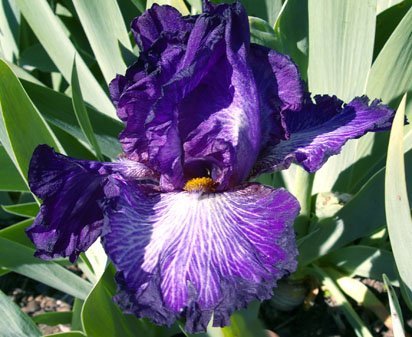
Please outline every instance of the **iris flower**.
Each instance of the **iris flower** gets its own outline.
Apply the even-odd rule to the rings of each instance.
[[[214,326],[228,325],[230,314],[255,299],[268,299],[279,278],[295,271],[297,252],[292,224],[299,212],[299,202],[287,191],[247,181],[259,174],[288,168],[293,161],[311,172],[318,170],[331,155],[337,154],[348,139],[360,137],[367,132],[387,129],[393,120],[393,111],[376,100],[370,103],[367,97],[359,97],[346,104],[333,96],[317,96],[312,99],[305,89],[296,66],[289,57],[251,42],[247,14],[240,3],[216,5],[205,2],[203,14],[196,16],[183,16],[173,7],[155,5],[133,21],[131,28],[141,52],[137,60],[123,75],[118,75],[110,85],[112,99],[125,126],[119,137],[124,153],[118,161],[105,163],[75,159],[56,153],[45,144],[35,150],[30,164],[29,179],[31,189],[43,202],[39,214],[27,232],[37,249],[35,254],[41,258],[69,257],[72,262],[99,237],[117,272],[118,292],[114,299],[125,312],[149,318],[156,323],[169,325],[178,319],[183,319],[189,332],[204,331],[212,316]]]

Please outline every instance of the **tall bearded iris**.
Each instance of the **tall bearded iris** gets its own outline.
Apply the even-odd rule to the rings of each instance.
[[[249,178],[263,173],[287,168],[293,161],[312,173],[320,168],[330,155],[337,154],[348,139],[361,137],[365,132],[386,129],[392,121],[393,111],[376,101],[369,104],[367,97],[356,98],[347,105],[335,97],[319,96],[312,100],[304,90],[296,65],[286,56],[264,47],[251,44],[247,16],[240,3],[216,6],[206,3],[203,15],[182,17],[173,7],[155,5],[132,22],[132,30],[141,52],[136,63],[129,67],[125,75],[116,77],[110,85],[112,99],[125,126],[120,138],[124,152],[124,158],[111,164],[73,159],[56,153],[44,144],[35,150],[30,166],[29,177],[31,190],[44,201],[39,214],[27,232],[37,248],[36,255],[42,258],[69,257],[72,262],[100,236],[107,253],[117,269],[118,293],[114,299],[124,311],[140,317],[147,317],[159,324],[170,324],[182,317],[189,332],[203,331],[212,317],[214,326],[228,325],[231,313],[254,299],[262,300],[270,297],[277,280],[295,270],[297,253],[292,224],[299,211],[297,200],[287,191],[247,182]]]

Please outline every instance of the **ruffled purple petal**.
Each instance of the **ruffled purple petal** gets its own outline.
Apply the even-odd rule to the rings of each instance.
[[[258,89],[260,105],[262,141],[262,149],[275,145],[282,139],[286,139],[290,136],[285,123],[284,110],[295,111],[300,110],[303,102],[304,90],[304,84],[300,77],[299,71],[295,63],[287,56],[263,46],[251,44],[250,55],[250,62]]]
[[[182,37],[190,31],[193,25],[192,22],[193,21],[192,17],[183,17],[178,10],[171,6],[166,5],[162,6],[155,4],[153,6],[138,17],[134,19],[131,26],[136,42],[142,51],[148,50],[162,34],[177,35]]]
[[[150,170],[139,164],[125,160],[120,163],[102,163],[91,161],[78,160],[56,153],[48,145],[40,145],[34,151],[29,170],[29,182],[32,192],[44,201],[34,222],[27,230],[28,235],[36,247],[36,256],[45,259],[60,257],[69,257],[73,263],[80,253],[84,251],[102,234],[103,222],[103,216],[100,203],[105,197],[103,189],[106,184],[108,175],[115,174],[121,179],[140,180],[155,180],[156,176]]]
[[[220,190],[238,184],[247,177],[257,155],[260,145],[260,120],[258,96],[248,58],[249,46],[249,31],[246,13],[241,4],[212,6],[210,11],[192,19],[190,30],[183,29],[187,34],[178,34],[170,24],[169,16],[176,19],[179,27],[186,18],[177,20],[177,13],[167,8],[154,7],[157,16],[162,16],[158,23],[153,12],[146,15],[150,45],[139,60],[143,67],[136,66],[123,77],[117,77],[111,85],[112,97],[117,104],[118,114],[127,125],[120,138],[125,152],[130,158],[144,163],[161,174],[161,185],[164,190],[181,189],[187,179],[206,170],[211,172],[212,177],[220,183]],[[168,26],[161,34],[159,27]],[[193,167],[200,167],[200,172],[194,172]],[[168,13],[163,16],[158,13],[163,10]],[[138,18],[135,23],[144,27]]]
[[[252,184],[233,190],[221,193],[209,194],[182,192],[159,193],[151,190],[144,190],[141,186],[115,181],[120,196],[106,211],[106,220],[110,225],[110,231],[103,240],[106,251],[118,270],[119,293],[115,298],[122,309],[139,317],[148,317],[156,323],[169,325],[179,318],[185,318],[187,331],[192,332],[204,331],[213,313],[215,327],[229,324],[229,318],[233,311],[243,307],[252,300],[269,298],[278,279],[295,270],[297,253],[292,224],[299,211],[298,201],[284,189],[275,190],[258,184]]]
[[[315,96],[315,103],[308,97],[300,111],[291,111],[286,114],[286,126],[290,133],[290,138],[263,152],[254,169],[254,173],[258,174],[266,171],[286,169],[293,162],[299,164],[309,172],[316,172],[327,160],[332,155],[338,154],[345,143],[350,139],[358,138],[366,133],[384,130],[390,127],[394,116],[394,111],[385,105],[381,104],[379,100],[374,100],[369,105],[369,99],[365,96],[356,98],[346,105],[334,96],[330,96]]]

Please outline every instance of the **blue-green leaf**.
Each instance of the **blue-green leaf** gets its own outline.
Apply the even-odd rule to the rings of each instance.
[[[0,290],[0,329],[2,336],[13,337],[39,337],[42,335],[30,317],[23,313],[17,305]]]
[[[406,94],[399,107],[394,120],[391,133],[386,164],[385,187],[385,208],[388,230],[394,256],[399,271],[400,277],[409,292],[412,293],[412,270],[409,263],[412,259],[412,252],[410,249],[410,243],[412,240],[412,221],[406,181],[405,170],[403,144],[403,136],[404,118],[406,99]]]
[[[76,61],[74,61],[73,66],[71,79],[73,108],[77,119],[82,130],[84,134],[93,148],[97,157],[101,162],[103,159],[100,148],[97,142],[88,114],[87,110],[84,103],[80,86],[77,72]]]
[[[44,261],[33,256],[34,250],[20,244],[1,237],[0,238],[0,265],[15,272],[43,283],[78,298],[85,299],[91,288],[91,284],[87,282],[78,276],[62,267],[54,262]]]

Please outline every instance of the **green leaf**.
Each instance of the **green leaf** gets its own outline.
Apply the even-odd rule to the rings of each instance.
[[[158,327],[144,320],[141,320],[132,315],[123,314],[118,306],[113,302],[112,298],[116,291],[116,286],[114,282],[114,267],[110,265],[106,270],[102,277],[96,284],[85,301],[82,313],[82,319],[84,330],[88,336],[110,337],[111,336],[135,337],[138,330],[142,336],[152,337],[161,336],[161,333],[165,328]],[[168,328],[169,335],[174,333]]]
[[[298,66],[303,78],[307,80],[308,56],[308,0],[286,0],[276,21],[274,27],[275,33],[277,37],[277,41],[276,50],[290,56]]]
[[[272,28],[276,20],[282,7],[282,0],[258,0],[260,1],[252,0],[241,0],[241,2],[245,7],[248,15],[260,18],[268,22]]]
[[[32,317],[32,320],[37,324],[45,324],[51,326],[62,324],[70,324],[71,322],[72,317],[72,313],[73,312],[70,311],[66,312],[46,312]]]
[[[2,206],[3,209],[9,213],[25,217],[35,217],[39,211],[39,207],[37,203],[33,202],[33,203],[16,204],[14,205]]]
[[[378,0],[377,3],[377,14],[378,14],[402,2],[404,0]]]
[[[412,7],[404,17],[384,46],[374,63],[370,71],[366,91],[369,96],[382,99],[386,103],[391,103],[391,107],[396,107],[399,103],[404,93],[412,90],[412,62],[410,61],[412,57]]]
[[[389,302],[391,313],[393,325],[393,329],[394,337],[405,337],[403,326],[404,325],[403,320],[401,308],[398,299],[394,290],[385,274],[384,273],[383,277],[388,293]]]
[[[100,148],[96,140],[90,120],[88,114],[87,110],[84,103],[78,77],[76,65],[76,61],[74,61],[71,79],[73,108],[77,119],[82,130],[91,145],[95,151],[96,156],[101,162],[103,159]]]
[[[17,170],[15,166],[9,156],[6,152],[3,146],[0,145],[0,191],[27,191],[28,188],[25,182]]]
[[[86,34],[100,68],[107,83],[108,83],[118,74],[122,74],[126,71],[126,66],[123,60],[118,44],[119,42],[130,51],[132,48],[122,15],[116,0],[107,0],[103,1],[99,0],[74,0],[73,3],[79,16],[80,22]]]
[[[34,7],[31,0],[15,0],[18,7],[42,45],[67,82],[70,82],[73,58],[76,53],[76,49],[64,31],[64,26],[57,16],[53,13],[47,1],[38,1]],[[79,78],[86,101],[105,114],[116,119],[115,109],[111,102],[83,60],[79,57],[78,67],[79,69]]]
[[[404,155],[403,148],[403,135],[406,94],[399,107],[394,120],[391,133],[386,164],[385,185],[385,208],[388,231],[391,243],[393,252],[400,277],[407,288],[412,294],[412,270],[410,267],[410,262],[412,258],[412,252],[410,249],[410,243],[412,239],[412,220],[410,210],[405,173]]]
[[[254,43],[265,46],[272,49],[276,49],[277,43],[277,38],[273,29],[268,22],[260,18],[254,17],[249,16],[249,22],[251,38],[251,42]]]
[[[20,244],[1,237],[0,238],[0,265],[13,271],[40,282],[78,298],[83,299],[85,298],[91,289],[91,284],[87,282],[78,276],[62,267],[56,263],[42,260],[34,257],[34,250]]]
[[[337,306],[342,312],[345,316],[355,332],[358,337],[373,337],[373,336],[367,327],[362,321],[347,299],[338,286],[335,282],[334,279],[327,270],[314,266],[315,272],[317,276],[323,284],[330,293]]]
[[[381,249],[365,246],[355,245],[342,248],[326,256],[322,260],[321,262],[337,268],[341,270],[350,276],[354,276],[355,275],[376,280],[380,280],[383,273],[388,274],[392,283],[397,283],[397,272],[395,268],[395,263],[393,255],[391,252]]]
[[[36,326],[30,318],[30,317],[23,313],[17,305],[0,290],[0,317],[3,317],[0,321],[0,331],[3,336],[14,337],[12,336],[21,337],[39,337],[42,335]]]
[[[18,37],[19,25],[20,17],[18,12],[15,8],[13,1],[5,0],[0,2],[0,49],[3,50],[4,58],[9,61],[16,61],[19,55],[18,44]]]
[[[48,122],[60,128],[75,137],[87,143],[87,139],[79,126],[73,110],[72,102],[70,98],[62,94],[49,89],[26,81],[21,81],[25,89],[36,106]],[[100,113],[87,105],[88,114],[98,143],[101,149],[103,154],[111,158],[114,158],[121,153],[121,147],[117,137],[122,129],[122,124]]]
[[[400,3],[391,7],[379,14],[377,18],[375,39],[374,48],[374,59],[375,59],[395,29],[409,9],[412,5],[412,0],[405,0]],[[379,0],[378,5],[379,7]]]
[[[336,96],[347,102],[356,96],[362,95],[365,91],[365,87],[372,59],[376,17],[376,1],[367,1],[349,0],[345,1],[309,0],[309,64],[308,68],[309,90],[314,94],[327,94]],[[357,158],[357,140],[352,140],[345,145],[340,154],[329,159],[316,176],[314,184],[314,191],[330,191],[342,171],[350,168]],[[342,184],[345,188],[335,188],[339,191],[348,192],[346,187],[352,179],[350,171],[346,180]]]
[[[31,241],[28,237],[25,232],[25,229],[33,223],[33,219],[28,219],[23,221],[16,223],[1,230],[0,231],[0,237],[7,239],[25,246],[30,248],[31,249],[35,248],[34,247]]]
[[[144,0],[131,0],[132,2],[141,13],[143,13],[145,11],[146,7],[146,1]]]
[[[179,12],[183,15],[188,15],[190,14],[188,9],[184,1],[182,0],[147,0],[146,6],[146,10],[147,9],[151,8],[154,3],[156,3],[160,5],[169,5],[174,7],[179,10]]]
[[[388,329],[392,328],[391,320],[388,321],[389,313],[385,307],[382,303],[368,287],[360,281],[356,279],[349,277],[344,276],[332,269],[328,269],[329,275],[333,278],[344,293],[355,301],[357,302],[357,304],[373,312],[388,328]]]
[[[16,76],[5,62],[0,60],[0,90],[0,104],[1,108],[0,133],[0,139],[8,154],[13,161],[24,180],[27,182],[27,175],[29,164],[34,148],[39,144],[48,144],[54,147],[59,151],[63,151],[52,131],[36,108],[33,104]]]
[[[358,193],[342,208],[333,217],[322,220],[308,236],[304,237],[299,246],[299,262],[301,267],[355,240],[375,232],[378,229],[384,225],[385,213],[384,187],[385,173],[383,168],[372,177]],[[409,164],[408,168],[411,169],[412,159],[412,150],[405,154]],[[408,198],[412,198],[412,190],[411,194]]]
[[[26,68],[35,68],[44,72],[56,72],[58,71],[56,67],[44,49],[41,44],[37,43],[25,49],[21,54],[19,61],[19,66]]]

